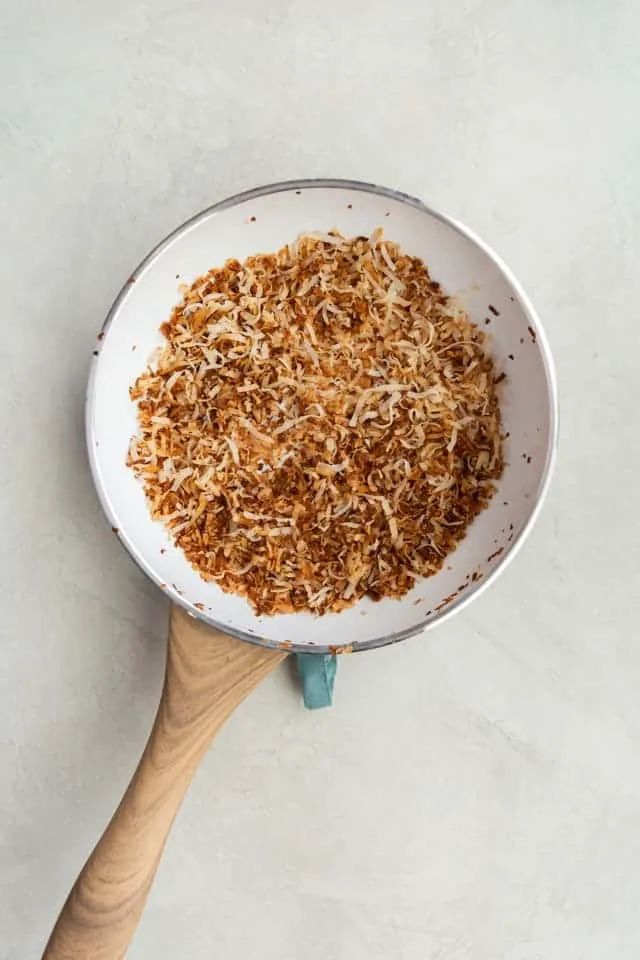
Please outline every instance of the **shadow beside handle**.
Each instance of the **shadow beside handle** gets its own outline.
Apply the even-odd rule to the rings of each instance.
[[[208,628],[172,605],[164,686],[153,728],[139,764],[115,814],[78,877],[64,905],[43,954],[43,960],[119,960],[125,955],[145,904],[171,825],[198,765],[218,729],[253,688],[285,658],[286,654],[243,643]]]

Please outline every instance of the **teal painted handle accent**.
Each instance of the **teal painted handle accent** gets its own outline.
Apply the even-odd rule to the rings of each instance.
[[[296,654],[299,675],[302,684],[304,704],[307,709],[317,709],[332,705],[333,691],[337,666],[337,656],[314,654]]]

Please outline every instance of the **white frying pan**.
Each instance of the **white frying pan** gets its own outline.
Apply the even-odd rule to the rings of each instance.
[[[48,960],[91,957],[95,960],[116,960],[124,955],[146,898],[171,822],[198,762],[218,727],[237,703],[289,651],[324,653],[367,649],[400,640],[433,626],[476,597],[516,553],[536,518],[550,479],[557,437],[557,397],[552,360],[544,332],[524,291],[501,260],[469,230],[411,197],[365,183],[336,180],[308,180],[271,185],[233,197],[198,214],[159,244],[133,273],[114,303],[96,342],[87,397],[86,420],[89,455],[96,488],[113,530],[138,564],[174,601],[165,688],[150,742],[117,813],[74,886],[44,953]],[[162,339],[159,328],[179,298],[178,288],[229,258],[276,250],[304,232],[337,228],[346,235],[368,235],[379,226],[409,253],[422,258],[446,292],[459,298],[473,320],[490,334],[490,346],[498,369],[506,373],[500,396],[505,434],[505,470],[489,508],[480,514],[440,573],[420,581],[403,600],[361,601],[340,614],[257,616],[245,599],[223,593],[215,583],[204,583],[172,543],[163,527],[151,519],[141,486],[125,463],[129,440],[136,431],[136,409],[127,392]],[[251,641],[255,646],[234,643],[229,636]]]

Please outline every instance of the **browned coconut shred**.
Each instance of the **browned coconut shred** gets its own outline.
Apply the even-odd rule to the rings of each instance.
[[[177,545],[205,580],[213,580],[226,591],[246,596],[258,614],[311,610],[317,613],[342,610],[364,596],[401,598],[420,577],[433,576],[490,498],[503,468],[500,413],[492,361],[484,348],[484,335],[430,277],[423,261],[405,254],[377,229],[371,237],[344,238],[337,232],[306,235],[275,253],[228,261],[183,289],[183,299],[161,329],[167,342],[129,392],[138,405],[139,433],[132,439],[127,462],[141,480],[154,518],[165,523]]]

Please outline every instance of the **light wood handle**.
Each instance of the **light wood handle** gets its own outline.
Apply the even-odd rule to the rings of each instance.
[[[197,767],[216,732],[240,702],[287,654],[243,643],[208,628],[174,605],[171,611],[165,682],[153,729],[137,769],[116,812],[72,888],[45,949],[43,960],[119,960],[124,957],[142,913],[171,825]]]

